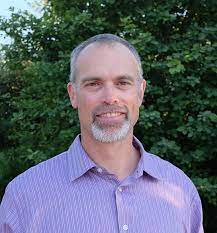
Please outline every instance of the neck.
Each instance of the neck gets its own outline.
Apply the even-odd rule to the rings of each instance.
[[[100,166],[105,168],[109,173],[113,174],[120,180],[122,180],[129,175],[134,171],[137,165],[140,158],[140,154],[134,147],[132,143],[133,139],[133,133],[132,133],[124,139],[116,142],[110,143],[103,143],[97,140],[90,136],[91,137],[81,135],[81,142],[84,149],[93,161]]]

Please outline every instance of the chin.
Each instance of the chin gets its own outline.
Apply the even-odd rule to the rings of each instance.
[[[93,123],[91,126],[91,130],[93,137],[97,140],[101,142],[110,143],[120,141],[126,138],[130,132],[131,126],[129,122],[130,121],[126,121],[121,125],[123,126],[117,127],[118,126],[114,127],[115,126],[110,127],[102,128],[97,125],[98,124]]]

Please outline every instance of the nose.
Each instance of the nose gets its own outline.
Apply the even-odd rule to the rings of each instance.
[[[119,102],[117,90],[114,90],[116,89],[112,86],[107,86],[103,88],[102,99],[103,103],[108,105],[117,104]]]

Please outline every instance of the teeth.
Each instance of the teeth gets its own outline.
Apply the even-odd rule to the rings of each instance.
[[[121,113],[117,112],[113,112],[109,113],[102,114],[99,116],[108,117],[113,117],[121,115]]]

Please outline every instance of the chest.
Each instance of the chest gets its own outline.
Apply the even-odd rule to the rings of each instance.
[[[72,233],[83,232],[87,233],[92,232],[98,233],[106,232],[110,232],[114,233],[118,232],[147,233],[184,233],[187,226],[184,201],[183,203],[180,192],[173,192],[160,186],[153,186],[141,181],[133,185],[126,186],[105,180],[94,180],[90,179],[83,182],[80,180],[77,184],[55,187],[46,190],[53,190],[36,195],[37,200],[33,203],[28,205],[28,210],[26,210],[26,217],[30,218],[26,227],[28,233],[40,233],[44,232],[49,233],[57,232]]]

